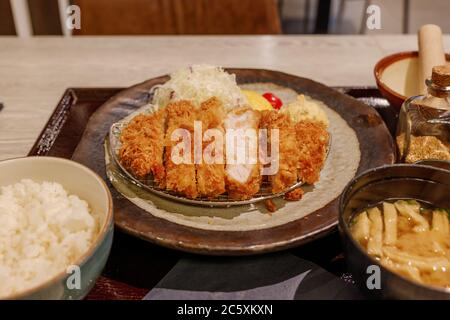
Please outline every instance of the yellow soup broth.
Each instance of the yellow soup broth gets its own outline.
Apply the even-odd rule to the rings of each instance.
[[[350,229],[353,236],[369,254],[373,256],[389,269],[418,282],[429,285],[450,288],[450,240],[449,211],[441,208],[432,208],[416,201],[406,200],[400,200],[393,202],[384,202],[379,206],[371,208],[357,214],[352,220]]]

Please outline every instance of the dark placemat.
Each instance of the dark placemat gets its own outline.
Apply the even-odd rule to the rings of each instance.
[[[362,294],[357,287],[339,278],[315,264],[309,261],[294,255],[287,251],[263,255],[251,256],[244,258],[238,257],[222,257],[198,256],[191,258],[182,258],[169,272],[144,298],[148,300],[314,300],[318,299],[337,300],[352,300],[364,298]]]
[[[196,256],[160,247],[133,237],[116,230],[110,257],[102,274],[86,299],[142,299],[176,264],[180,258],[191,258]],[[81,138],[88,120],[93,113],[107,100],[121,90],[121,88],[68,88],[64,94],[28,155],[44,155],[70,158]],[[351,281],[347,273],[338,234],[335,232],[323,238],[297,248],[289,250],[293,255],[312,262],[339,277]],[[337,89],[358,99],[375,108],[380,114],[391,132],[395,132],[396,114],[376,88],[348,87]]]

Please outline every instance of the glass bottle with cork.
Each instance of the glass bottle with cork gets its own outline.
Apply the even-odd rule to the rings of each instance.
[[[399,153],[400,161],[408,163],[413,163],[422,160],[445,160],[450,161],[450,66],[447,65],[433,67],[431,79],[426,79],[427,91],[427,95],[414,96],[405,101],[400,111],[396,139]]]

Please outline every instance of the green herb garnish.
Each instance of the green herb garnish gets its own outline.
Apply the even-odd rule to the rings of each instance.
[[[447,213],[448,219],[450,219],[450,209],[442,208],[437,209],[441,211],[442,211],[446,213]]]

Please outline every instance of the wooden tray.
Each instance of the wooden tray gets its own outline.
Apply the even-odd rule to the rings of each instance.
[[[87,298],[92,299],[141,299],[151,288],[155,286],[180,258],[189,254],[163,248],[125,234],[116,230],[115,237],[110,257],[103,273],[96,285]],[[88,120],[98,107],[123,88],[68,88],[64,94],[28,155],[43,155],[71,158],[73,152],[80,141]],[[334,233],[326,237],[290,251],[294,254],[316,263],[336,275],[342,276],[345,272],[338,235]],[[342,92],[348,94],[374,107],[380,113],[392,134],[395,130],[396,114],[376,88],[350,87],[352,88],[336,88]],[[321,252],[320,257],[315,253]]]

